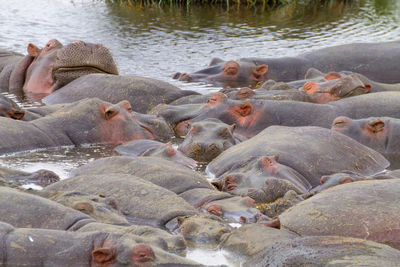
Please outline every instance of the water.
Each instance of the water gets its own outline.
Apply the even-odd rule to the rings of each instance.
[[[265,10],[261,7],[251,8],[231,6],[229,10],[220,5],[187,8],[175,7],[146,7],[115,4],[111,1],[91,0],[22,0],[14,1],[0,0],[0,47],[25,54],[27,45],[31,42],[41,47],[45,45],[48,40],[56,38],[64,44],[79,39],[89,42],[102,43],[112,51],[122,74],[132,74],[155,78],[172,83],[180,88],[195,90],[204,93],[216,91],[220,89],[209,85],[184,83],[171,78],[175,72],[191,72],[205,67],[214,56],[224,59],[235,59],[243,57],[268,57],[289,56],[319,48],[353,42],[380,42],[400,39],[400,0],[378,0],[330,1],[326,4],[301,7],[288,6],[275,10]],[[46,168],[53,170],[63,178],[67,177],[70,170],[95,159],[113,154],[111,147],[91,146],[89,147],[52,149],[0,157],[0,165],[30,171]],[[218,258],[219,253],[199,251],[190,251],[188,257],[219,263],[228,263],[223,257],[218,262],[212,261],[213,257]],[[19,103],[29,107],[32,103]]]

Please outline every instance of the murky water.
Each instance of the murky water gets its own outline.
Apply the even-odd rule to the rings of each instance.
[[[208,85],[183,83],[170,78],[174,72],[191,72],[206,66],[212,58],[235,59],[242,57],[268,57],[289,56],[323,47],[354,42],[374,42],[400,39],[400,1],[390,0],[329,1],[325,4],[302,7],[289,6],[269,11],[262,8],[231,7],[228,11],[224,6],[183,7],[147,7],[115,4],[111,1],[91,0],[22,0],[14,1],[0,0],[0,47],[24,53],[29,42],[43,47],[48,40],[55,38],[64,43],[79,39],[89,42],[102,43],[112,51],[119,66],[121,74],[133,74],[155,78],[172,83],[180,88],[196,90],[203,93],[219,90]],[[43,168],[51,169],[63,177],[67,177],[69,170],[97,158],[112,155],[112,149],[108,147],[95,146],[91,147],[54,149],[0,157],[0,165],[31,171]],[[192,256],[199,252],[190,252]]]

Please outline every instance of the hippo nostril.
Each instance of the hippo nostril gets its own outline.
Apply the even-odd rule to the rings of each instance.
[[[132,257],[134,262],[143,262],[154,261],[155,256],[154,253],[153,249],[149,246],[145,244],[140,244],[136,246],[135,246],[132,251]]]

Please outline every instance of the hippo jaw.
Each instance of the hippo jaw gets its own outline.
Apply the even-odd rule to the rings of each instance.
[[[111,53],[107,48],[102,45],[96,44],[86,43],[82,41],[76,41],[66,46],[65,46],[57,51],[56,60],[52,69],[52,75],[54,82],[53,90],[57,90],[75,79],[88,74],[94,73],[113,74],[118,75],[118,69],[114,61]]]

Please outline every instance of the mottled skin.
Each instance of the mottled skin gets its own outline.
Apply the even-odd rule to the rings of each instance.
[[[236,124],[235,132],[246,137],[252,137],[267,127],[273,125],[296,126],[317,126],[329,128],[334,119],[338,116],[349,116],[356,119],[374,116],[387,116],[400,118],[400,92],[381,92],[379,93],[369,94],[346,98],[323,105],[310,103],[292,101],[248,100],[241,101],[228,99],[223,93],[216,93],[209,99],[207,104],[192,104],[177,106],[166,105],[154,110],[152,113],[157,114],[163,117],[175,131],[181,127],[185,127],[188,123],[198,122],[207,118],[216,118],[229,125]]]
[[[265,249],[265,248],[278,242],[281,242],[287,240],[291,240],[297,237],[297,235],[285,230],[280,230],[268,227],[261,224],[256,223],[252,224],[246,224],[228,234],[223,237],[219,247],[225,251],[227,251],[237,257],[238,256],[243,258],[241,260],[250,259]]]
[[[22,90],[27,93],[36,94],[48,94],[62,87],[73,80],[81,76],[91,73],[103,73],[118,74],[117,68],[109,50],[102,45],[96,44],[86,43],[82,41],[75,41],[65,46],[54,39],[48,42],[43,49],[40,49],[32,43],[28,43],[27,50],[28,54],[16,64],[12,67],[5,68],[0,76],[0,82],[3,91],[8,91],[13,92]]]
[[[43,99],[43,103],[48,104],[70,103],[85,98],[96,97],[111,103],[117,103],[125,99],[129,101],[134,111],[145,113],[157,105],[162,103],[167,104],[183,96],[190,95],[198,95],[199,93],[188,90],[182,90],[166,82],[154,79],[136,76],[124,76],[97,74],[90,74],[77,79]]]
[[[103,143],[116,144],[137,139],[155,139],[154,135],[136,119],[131,109],[129,102],[123,101],[115,105],[93,98],[95,99],[87,99],[61,109],[47,116],[28,122],[12,120],[5,118],[0,118],[0,122],[3,127],[0,130],[0,134],[2,137],[0,141],[0,154],[41,148],[92,143]]]
[[[283,213],[279,217],[281,227],[297,233],[302,236],[317,235],[336,235],[353,237],[366,239],[381,243],[387,244],[398,249],[400,248],[400,205],[399,201],[400,185],[400,179],[388,179],[386,180],[370,180],[347,183],[330,188],[308,199],[297,204]]]
[[[201,81],[215,84],[221,86],[228,87],[253,86],[257,83],[266,80],[266,75],[269,68],[265,65],[257,65],[250,61],[224,61],[215,57],[210,63],[208,68],[190,74],[184,73],[185,74],[178,73],[174,74],[174,78],[188,82],[196,82]]]
[[[182,165],[171,161],[156,157],[134,157],[120,156],[100,159],[89,163],[71,172],[73,176],[85,175],[89,176],[91,175],[110,174],[116,176],[123,175],[134,175],[177,194],[186,201],[199,210],[203,211],[226,218],[241,221],[242,216],[245,220],[254,221],[254,217],[260,212],[255,207],[254,200],[248,197],[234,197],[230,194],[219,192],[208,182],[206,178],[193,170]]]
[[[106,267],[119,266],[139,266],[143,267],[152,266],[177,266],[181,265],[188,266],[200,266],[199,264],[181,257],[167,253],[159,249],[143,243],[139,243],[127,236],[120,234],[111,234],[99,231],[93,232],[83,233],[55,230],[39,229],[15,228],[9,224],[4,223],[0,223],[0,239],[3,245],[0,251],[0,264],[3,266],[42,266],[46,267],[61,266],[71,266],[84,267],[89,266],[98,267],[102,266]]]
[[[38,228],[60,230],[72,230],[77,229],[89,223],[96,222],[91,217],[79,211],[67,207],[63,205],[39,196],[21,192],[16,190],[5,187],[0,187],[0,221],[11,224],[16,227]]]
[[[235,195],[247,195],[254,199],[255,201],[260,203],[271,202],[284,195],[289,190],[294,190],[299,193],[306,193],[311,187],[311,185],[306,178],[290,167],[278,163],[278,156],[263,156],[261,157],[252,157],[233,167],[231,171],[216,179],[213,184],[222,191],[228,192]]]
[[[224,61],[220,59],[213,59],[208,68],[189,74],[176,74],[175,77],[185,81],[203,81],[215,83],[224,86],[238,87],[245,83],[244,87],[249,84],[271,79],[277,81],[291,81],[303,79],[309,68],[316,68],[323,72],[347,70],[357,72],[379,82],[393,83],[400,82],[398,75],[397,63],[400,59],[400,48],[399,41],[394,42],[376,43],[357,43],[335,46],[316,50],[293,57],[269,58],[243,58],[236,61]]]
[[[160,227],[164,226],[166,223],[178,216],[193,215],[199,212],[184,200],[173,192],[145,180],[133,175],[121,174],[113,174],[107,173],[105,174],[92,174],[76,176],[68,179],[62,180],[49,186],[42,190],[42,194],[47,197],[63,192],[72,191],[90,195],[100,195],[113,198],[117,201],[120,210],[129,223],[134,224],[143,224]]]
[[[356,238],[343,237],[337,236],[314,236],[312,237],[301,237],[294,239],[283,240],[266,247],[260,252],[249,259],[242,265],[248,267],[277,266],[310,266],[314,267],[321,266],[396,266],[400,259],[400,252],[388,246],[374,242]]]
[[[332,129],[346,135],[367,146],[379,152],[389,160],[391,164],[391,168],[400,168],[400,143],[399,139],[400,135],[400,119],[388,117],[372,117],[355,120],[342,116],[335,119],[332,124]]]
[[[178,150],[182,151],[187,156],[201,162],[209,162],[216,157],[222,152],[240,142],[234,138],[234,131],[235,125],[228,125],[216,119],[212,119],[207,119],[191,124],[183,142],[179,145]]]
[[[208,165],[208,170],[217,177],[221,177],[226,173],[230,173],[236,171],[240,172],[242,168],[249,164],[252,159],[270,155],[279,155],[279,163],[290,167],[307,179],[311,186],[316,186],[320,184],[320,177],[324,175],[330,174],[344,170],[350,170],[365,175],[371,175],[382,171],[390,164],[387,160],[377,152],[338,132],[323,128],[317,127],[297,127],[271,126],[266,129],[256,136],[229,149],[222,153]],[[335,164],[331,164],[333,160]]]
[[[44,187],[52,183],[56,182],[60,180],[59,176],[55,173],[49,170],[42,169],[31,173],[0,166],[0,178],[3,178],[9,181],[14,182],[18,184],[34,183]]]
[[[13,101],[5,96],[1,94],[0,95],[0,117],[6,117],[14,119],[21,120],[24,116],[24,111]]]
[[[175,148],[169,143],[163,143],[158,141],[152,140],[135,140],[119,145],[114,149],[118,154],[126,156],[150,156],[159,157],[170,160],[183,165],[193,168],[197,166],[197,162],[183,154],[183,153]]]

